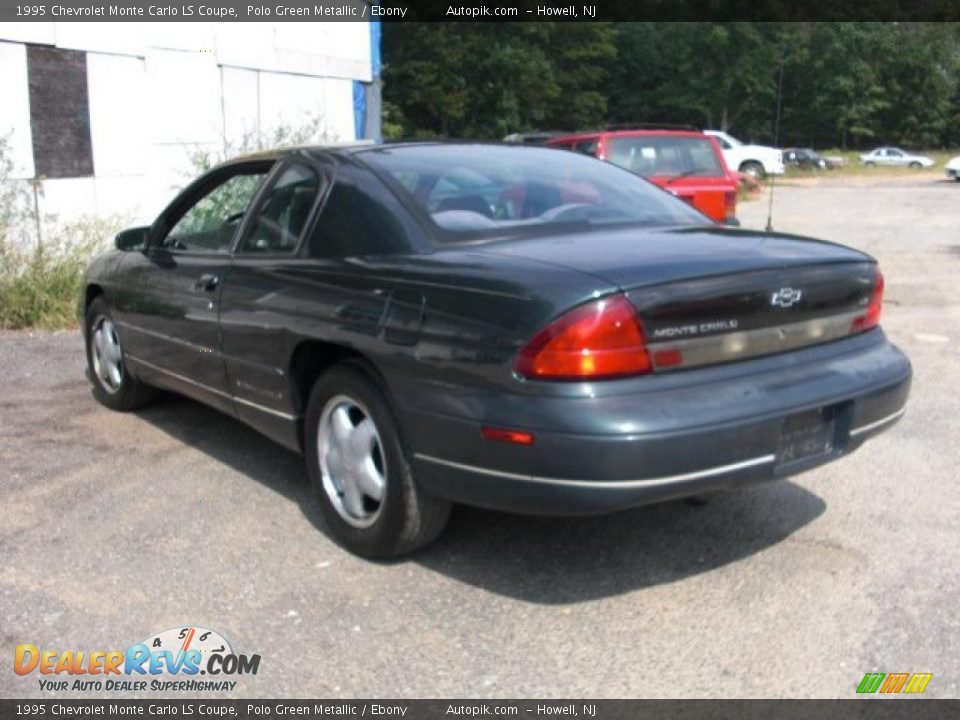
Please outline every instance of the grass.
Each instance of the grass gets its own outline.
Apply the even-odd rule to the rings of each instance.
[[[787,176],[806,177],[827,174],[831,176],[838,175],[861,175],[895,173],[930,172],[934,171],[943,172],[943,168],[950,159],[960,155],[960,149],[950,150],[907,150],[912,153],[929,157],[935,161],[935,167],[922,170],[905,167],[867,167],[861,164],[859,159],[860,155],[869,152],[869,150],[857,151],[844,151],[837,149],[827,149],[818,151],[822,157],[841,157],[847,162],[841,167],[826,171],[822,170],[801,169],[793,167],[788,169]]]
[[[48,235],[40,246],[27,247],[7,241],[0,241],[0,329],[36,328],[55,329],[73,327],[77,324],[76,309],[81,289],[84,270],[92,257],[108,247],[108,240],[116,231],[118,224],[116,219],[87,219],[48,229]]]

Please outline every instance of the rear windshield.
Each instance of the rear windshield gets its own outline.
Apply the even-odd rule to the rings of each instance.
[[[636,137],[612,137],[608,142],[607,161],[644,177],[672,177],[683,176],[722,177],[726,174],[710,141],[704,137],[676,136],[640,136]]]
[[[632,174],[592,158],[557,149],[516,146],[476,145],[438,145],[384,148],[362,152],[363,159],[398,182],[412,202],[426,211],[448,241],[571,225],[639,224],[651,226],[705,224],[710,221],[683,202]]]

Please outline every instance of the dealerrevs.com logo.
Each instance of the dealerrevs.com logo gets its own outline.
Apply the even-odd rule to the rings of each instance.
[[[230,677],[257,674],[261,658],[259,654],[248,655],[235,653],[230,643],[218,632],[201,627],[187,626],[160,632],[123,650],[73,650],[41,649],[38,645],[27,643],[16,645],[14,657],[14,672],[21,676],[38,675],[39,689],[45,691],[106,691],[111,692],[164,691],[232,691],[238,683]]]

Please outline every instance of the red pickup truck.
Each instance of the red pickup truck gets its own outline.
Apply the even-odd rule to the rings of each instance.
[[[645,128],[588,132],[552,138],[545,145],[582,153],[610,162],[633,172],[689,203],[718,223],[729,223],[734,220],[736,212],[737,176],[728,169],[719,146],[715,139],[696,130]]]

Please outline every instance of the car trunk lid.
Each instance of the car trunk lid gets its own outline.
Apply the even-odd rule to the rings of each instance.
[[[840,245],[782,235],[712,228],[652,232],[602,231],[573,241],[559,237],[495,244],[485,250],[523,256],[588,272],[619,286],[639,314],[654,369],[663,370],[693,367],[788,351],[845,337],[859,331],[855,321],[867,311],[877,280],[876,263],[867,255]]]
[[[820,265],[803,265],[681,281],[661,286],[634,289],[626,293],[642,320],[649,351],[655,369],[689,368],[788,351],[847,337],[859,331],[857,319],[864,316],[875,288],[877,272],[875,263],[862,262]]]

